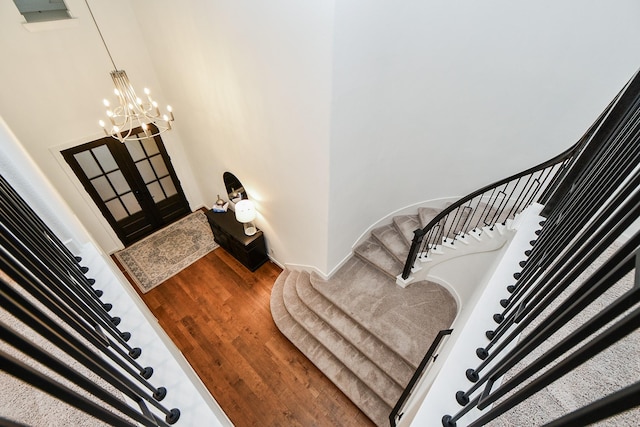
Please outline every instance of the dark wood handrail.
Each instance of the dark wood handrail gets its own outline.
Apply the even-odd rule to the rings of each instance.
[[[403,269],[402,278],[407,279],[416,260],[424,237],[437,225],[451,214],[467,203],[478,197],[491,192],[503,186],[536,173],[570,160],[583,148],[585,140],[581,139],[580,141],[564,152],[557,156],[538,165],[483,187],[461,198],[447,207],[433,218],[425,227],[420,230],[416,230],[408,256]]]
[[[544,193],[540,195],[539,200],[544,203],[552,196],[557,196],[557,184],[562,183],[565,176],[572,167],[573,162],[580,156],[587,145],[598,130],[605,119],[611,112],[623,93],[624,88],[610,103],[580,139],[574,145],[555,157],[530,168],[485,186],[461,198],[447,207],[432,219],[425,227],[414,232],[414,236],[401,276],[405,281],[409,276],[422,246],[424,248],[423,240],[434,228],[454,212],[473,200],[524,178],[566,162],[562,169],[554,175],[553,180]],[[460,220],[458,212],[454,220]],[[460,234],[468,232],[470,230],[462,230]],[[587,149],[593,152],[597,147]],[[538,200],[530,200],[529,204],[533,202]]]
[[[427,365],[433,357],[434,362],[437,355],[433,356],[443,338],[453,332],[453,329],[449,329],[445,330],[440,330],[428,350],[399,399],[389,416],[389,419],[391,427],[396,427],[396,420],[400,420],[403,414],[398,414],[412,392],[416,384],[423,374]]]

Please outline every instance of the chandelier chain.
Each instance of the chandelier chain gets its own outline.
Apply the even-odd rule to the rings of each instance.
[[[106,50],[112,64],[115,70],[117,70],[118,69],[109,50],[105,40],[101,31],[98,25],[92,10],[89,5],[88,0],[85,0],[85,3],[90,13],[92,19],[99,35]]]

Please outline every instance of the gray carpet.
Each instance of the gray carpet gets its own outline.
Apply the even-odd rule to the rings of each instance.
[[[393,280],[389,280],[386,276],[354,256],[328,281],[322,281],[318,276],[312,276],[313,287],[334,304],[386,344],[412,365],[417,367],[439,330],[449,328],[457,312],[457,307],[455,301],[448,291],[435,283],[425,282],[418,282],[404,289],[397,286]]]
[[[299,324],[293,318],[289,313],[285,305],[283,296],[285,283],[292,280],[295,282],[300,272],[284,270],[274,284],[270,303],[273,318],[280,331],[310,360],[351,400],[370,418],[379,425],[383,425],[390,410],[387,404],[374,393],[347,367]]]
[[[67,426],[90,427],[98,427],[109,425],[49,394],[26,383],[15,377],[4,372],[0,372],[0,425],[18,425],[58,427]],[[47,340],[35,332],[28,326],[3,309],[0,312],[0,321],[43,350],[49,353],[68,366],[84,375],[93,382],[115,396],[122,396],[120,392]],[[25,354],[3,341],[0,341],[0,351],[45,374],[50,378],[100,405],[101,401],[61,375],[38,363],[30,355]],[[11,287],[36,306],[54,319],[58,319],[58,324],[78,339],[77,333],[17,285],[0,270],[0,276],[9,283]]]
[[[427,282],[418,282],[405,289],[399,288],[392,279],[357,257],[353,257],[328,282],[306,272],[284,270],[272,290],[271,309],[275,323],[287,338],[291,341],[377,425],[388,425],[389,414],[438,331],[450,327],[457,310],[453,297],[438,285]]]
[[[640,377],[640,329],[635,331],[586,362],[575,370],[556,381],[501,417],[488,425],[493,427],[540,426],[606,395],[638,381]],[[553,336],[515,367],[511,372],[516,372],[529,364],[576,329],[580,325],[592,317],[633,286],[633,270]],[[586,279],[606,259],[612,255],[619,245],[614,244],[579,278],[552,304],[544,312],[549,313],[556,307]],[[608,426],[634,427],[640,425],[640,407],[593,425]],[[538,323],[534,323],[523,331],[523,336],[530,332]],[[507,373],[502,381],[508,381],[514,374]]]
[[[354,249],[354,254],[328,282],[314,274],[285,270],[274,286],[271,301],[271,308],[275,323],[287,338],[291,341],[375,423],[382,426],[389,425],[388,416],[439,331],[450,327],[457,313],[456,302],[448,291],[436,284],[424,281],[415,283],[403,290],[395,284],[396,275],[400,273],[415,229],[423,226],[440,211],[423,207],[417,214],[395,216],[390,223],[373,229],[369,237]]]

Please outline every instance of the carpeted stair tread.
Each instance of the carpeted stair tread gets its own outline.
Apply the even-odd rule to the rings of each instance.
[[[373,229],[371,234],[380,244],[384,246],[386,250],[394,256],[399,262],[404,263],[409,252],[409,246],[398,229],[396,228],[394,224],[389,224]]]
[[[454,298],[447,290],[436,284],[426,281],[417,282],[404,289],[397,286],[393,280],[357,257],[352,257],[328,280],[324,280],[314,273],[311,277],[311,283],[316,290],[392,349],[412,366],[417,367],[435,337],[439,331],[450,327],[457,313],[457,305]]]
[[[409,246],[413,240],[415,230],[421,228],[421,227],[418,215],[400,215],[392,218],[393,223],[405,240]]]
[[[388,426],[388,416],[392,408],[384,402],[363,383],[322,345],[291,317],[286,308],[283,297],[284,286],[286,281],[292,279],[288,276],[293,274],[295,279],[297,272],[289,271],[285,269],[276,280],[272,289],[270,304],[273,319],[280,331],[357,406],[378,426]]]
[[[298,295],[302,302],[347,340],[355,346],[375,364],[394,380],[400,387],[405,387],[415,371],[415,367],[411,366],[396,353],[340,309],[312,287],[310,274],[301,274],[296,284]]]
[[[418,215],[420,224],[420,228],[424,228],[443,210],[441,209],[432,208],[428,207],[422,207],[418,209]]]
[[[306,273],[301,271],[298,275],[290,276],[285,282],[283,290],[283,297],[285,306],[291,317],[338,359],[375,393],[391,407],[396,403],[404,389],[396,383],[377,366],[373,363],[353,345],[339,334],[305,305],[299,298],[297,291],[297,283]]]
[[[399,261],[376,240],[371,236],[354,249],[354,254],[378,269],[393,279],[402,272],[403,264]]]

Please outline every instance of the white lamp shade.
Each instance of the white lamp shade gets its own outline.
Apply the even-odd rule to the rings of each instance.
[[[244,199],[236,203],[235,208],[235,212],[236,218],[239,222],[243,223],[247,223],[253,221],[256,217],[256,212],[254,204],[250,200]]]

